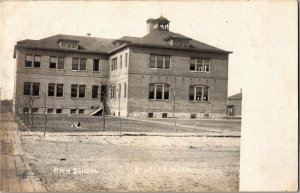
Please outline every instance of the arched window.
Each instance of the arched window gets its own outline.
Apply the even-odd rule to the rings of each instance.
[[[170,90],[170,86],[167,84],[150,84],[149,87],[149,99],[162,100],[169,100]]]

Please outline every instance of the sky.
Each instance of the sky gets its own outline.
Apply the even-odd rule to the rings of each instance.
[[[188,2],[182,1],[109,1],[25,1],[17,1],[9,2],[7,1],[1,2],[1,34],[0,39],[2,43],[1,58],[1,77],[2,99],[10,99],[13,97],[14,75],[14,68],[13,49],[17,41],[28,39],[39,39],[58,34],[80,35],[84,36],[89,33],[96,37],[111,38],[119,38],[123,36],[134,36],[141,37],[145,35],[147,30],[146,21],[149,18],[156,18],[162,15],[170,20],[170,31],[176,32],[208,44],[233,52],[229,57],[229,70],[228,95],[237,94],[243,86],[242,76],[246,73],[245,69],[254,62],[253,51],[263,49],[263,45],[260,45],[261,36],[279,27],[272,24],[271,17],[282,22],[279,16],[284,16],[284,6],[281,10],[272,9],[272,4],[256,1],[192,1]],[[270,26],[263,26],[266,24]]]

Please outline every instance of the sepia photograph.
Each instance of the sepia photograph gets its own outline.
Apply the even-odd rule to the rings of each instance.
[[[297,41],[297,1],[268,1],[200,1],[0,1],[1,23],[1,109],[1,192],[196,192],[283,191],[295,191],[298,187],[297,86]],[[290,176],[284,180],[261,177],[272,172],[263,167],[272,153],[266,149],[268,127],[272,131],[269,135],[273,143],[284,144],[273,158],[280,154],[289,159],[272,163],[267,166],[279,167],[277,174]],[[276,63],[278,53],[287,54],[283,63]],[[275,66],[288,63],[286,71],[281,71]],[[276,84],[278,80],[282,80],[290,86]],[[261,129],[262,123],[274,124]],[[288,116],[277,117],[287,111]],[[286,96],[291,100],[283,102]],[[285,122],[284,133],[281,126]],[[272,110],[266,107],[273,106]],[[273,105],[275,99],[278,103]]]

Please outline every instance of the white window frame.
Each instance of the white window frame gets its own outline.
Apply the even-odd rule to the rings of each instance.
[[[198,102],[209,102],[210,100],[210,90],[208,86],[190,86],[193,88],[194,92],[193,97],[194,95],[194,99],[193,100],[189,100],[189,101]],[[202,90],[201,100],[196,100],[196,94],[197,88],[201,88]],[[207,100],[203,100],[204,94],[204,89],[207,88],[208,90],[207,94],[208,92]]]
[[[171,56],[169,55],[162,55],[150,54],[149,67],[151,69],[158,69],[167,70],[171,70],[171,60]],[[157,68],[157,62],[158,56],[162,56],[163,58],[163,68]],[[170,68],[166,69],[165,66],[165,58],[168,57],[169,57],[170,61],[169,68],[170,66]],[[155,67],[153,68],[150,63],[151,63],[151,56],[155,56]]]
[[[211,65],[211,59],[209,58],[201,58],[191,57],[190,60],[190,66],[191,64],[191,60],[194,59],[195,59],[195,70],[190,70],[191,72],[201,72],[210,73]],[[202,60],[202,64],[203,70],[199,71],[201,70],[198,71],[197,68],[198,70],[198,64],[201,64],[197,62],[199,61],[197,60]],[[204,60],[208,60],[208,65],[209,69],[207,72],[205,69]]]
[[[88,58],[83,58],[73,57],[72,60],[72,71],[84,71],[82,72],[87,71],[87,66],[88,68],[87,63]],[[81,70],[80,68],[80,64],[82,59],[85,59],[86,60],[85,65],[85,70]],[[77,68],[79,69],[75,70],[73,68],[73,59],[78,59],[78,61]]]
[[[152,99],[148,99],[151,100],[170,100],[170,86],[169,84],[157,83],[152,83],[154,84],[149,84],[149,88],[150,90],[150,85],[154,85],[154,98]],[[162,86],[162,99],[158,99],[156,98],[157,90],[157,86]],[[166,84],[168,87],[169,85],[169,97],[168,99],[164,99],[164,96],[165,92],[164,92]]]

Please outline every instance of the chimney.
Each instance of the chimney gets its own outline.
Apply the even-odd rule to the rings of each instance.
[[[151,33],[153,31],[154,27],[154,23],[155,19],[151,18],[150,17],[147,21],[147,34]]]
[[[91,36],[91,33],[87,33],[87,36]]]

